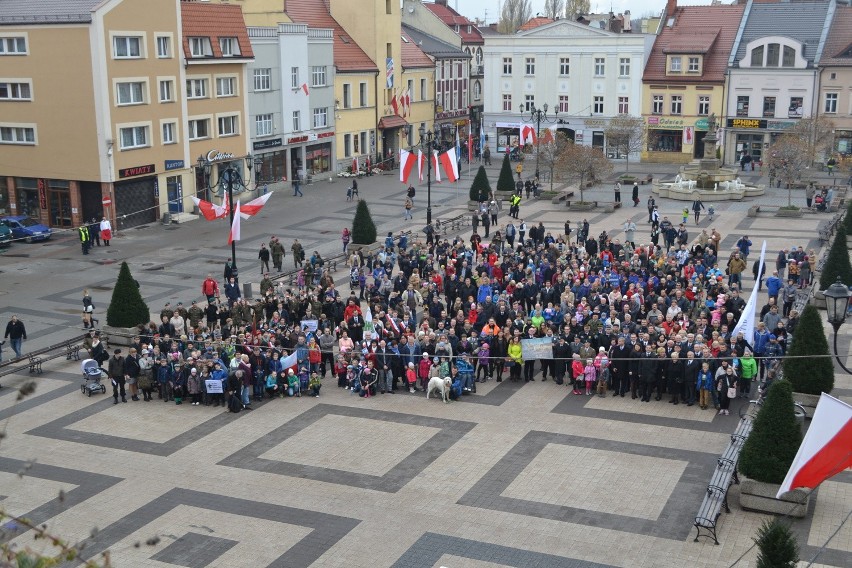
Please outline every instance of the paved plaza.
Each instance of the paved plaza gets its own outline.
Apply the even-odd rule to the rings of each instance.
[[[518,567],[527,568],[729,567],[744,553],[739,568],[756,566],[752,538],[765,516],[740,509],[737,485],[730,490],[731,514],[721,513],[718,547],[708,538],[694,543],[693,521],[718,458],[737,424],[735,400],[730,417],[709,410],[622,398],[570,396],[570,388],[549,382],[482,384],[476,393],[450,404],[408,393],[360,399],[326,379],[320,398],[276,399],[235,415],[213,407],[137,402],[113,405],[110,395],[81,396],[79,363],[62,358],[45,363],[34,394],[17,403],[15,388],[29,377],[25,374],[4,378],[0,396],[0,417],[8,432],[0,444],[0,503],[8,511],[48,525],[52,532],[73,541],[99,530],[85,552],[88,556],[109,549],[116,567],[217,566],[452,568]],[[16,244],[0,257],[0,322],[17,313],[28,327],[26,350],[54,344],[78,332],[82,290],[89,288],[103,324],[119,261],[127,259],[153,312],[165,303],[201,299],[200,284],[209,271],[219,280],[227,254],[227,223],[199,221],[173,226],[154,225],[119,233],[110,248],[96,248],[85,258],[73,237],[61,236],[44,245]],[[339,229],[351,222],[355,204],[344,200],[345,179],[306,187],[304,198],[293,198],[288,187],[276,193],[259,217],[243,223],[238,258],[242,281],[260,281],[256,250],[274,234],[286,243],[285,268],[292,267],[289,246],[293,238],[328,257],[340,251]],[[774,217],[746,217],[749,202],[717,204],[713,222],[703,215],[699,229],[716,227],[723,236],[720,257],[745,233],[756,244],[767,241],[769,262],[781,247],[820,248],[816,230],[828,216],[811,214],[781,223]],[[810,560],[852,508],[852,472],[847,471],[824,483],[811,500],[809,516],[793,523],[804,560]],[[369,202],[380,233],[423,228],[427,188],[418,186],[414,222],[403,222],[404,187],[391,175],[359,180],[361,196]],[[648,242],[645,185],[640,207],[587,215],[593,236],[604,230],[622,239],[621,225],[629,217],[638,222],[637,241]],[[557,233],[568,217],[574,226],[585,216],[545,201],[523,201],[521,217]],[[447,219],[466,211],[468,178],[458,188],[444,183],[433,188],[434,217]],[[823,550],[814,566],[849,567],[852,554],[852,523],[847,523]],[[835,394],[852,401],[852,377],[837,373]],[[662,213],[677,219],[684,203],[658,199]],[[635,169],[674,178],[674,167],[631,165]],[[786,204],[786,190],[772,190],[758,202]],[[587,199],[610,199],[607,185],[587,192]],[[32,545],[31,536],[7,526],[7,536]],[[852,335],[841,334],[840,351],[848,354]],[[349,282],[346,271],[337,270],[338,283]]]

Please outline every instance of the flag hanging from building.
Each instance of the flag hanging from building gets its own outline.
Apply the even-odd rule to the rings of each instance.
[[[411,113],[411,89],[407,87],[405,94],[404,102],[404,106],[407,110],[406,115],[410,115]]]
[[[822,393],[806,435],[788,472],[777,493],[776,498],[789,491],[799,488],[815,488],[824,481],[852,466],[852,406],[825,393]]]
[[[481,157],[484,153],[485,143],[484,121],[480,123],[480,139],[479,141],[480,153]]]
[[[386,60],[386,88],[391,90],[394,86],[394,61],[392,57],[388,57]]]
[[[302,91],[304,92],[306,96],[309,95],[309,89],[307,83],[303,83],[301,86]]]
[[[239,202],[237,202],[234,213],[234,217],[229,235],[228,245],[232,244],[234,241],[238,241],[241,239],[240,232],[240,225],[241,219],[240,210],[240,206]]]
[[[408,180],[415,161],[415,156],[413,153],[403,149],[400,149],[400,181],[405,184]]]
[[[400,114],[399,101],[398,101],[396,93],[394,93],[390,102],[390,104],[393,110],[394,114],[398,116]]]
[[[743,332],[743,337],[749,342],[753,341],[754,337],[755,317],[759,283],[763,275],[762,271],[764,264],[766,248],[766,242],[764,239],[761,249],[761,253],[759,259],[759,272],[751,294],[742,313],[740,318],[732,332],[732,337],[736,337],[739,332]]]
[[[447,179],[451,182],[457,181],[459,177],[458,170],[458,162],[456,156],[456,152],[452,150],[449,150],[440,156],[442,166],[443,166]]]

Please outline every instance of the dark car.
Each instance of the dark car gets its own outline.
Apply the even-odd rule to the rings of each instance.
[[[22,239],[29,243],[46,240],[51,237],[51,229],[36,220],[26,216],[8,216],[0,218],[0,222],[12,230],[12,235],[14,239]]]
[[[11,243],[13,237],[11,229],[0,221],[0,247],[8,247]]]

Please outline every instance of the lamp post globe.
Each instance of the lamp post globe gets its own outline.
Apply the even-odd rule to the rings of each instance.
[[[850,294],[849,288],[844,284],[838,275],[836,282],[823,292],[826,302],[827,319],[834,329],[834,353],[835,359],[840,367],[847,373],[852,374],[842,361],[838,353],[837,341],[838,331],[845,321],[849,302]]]

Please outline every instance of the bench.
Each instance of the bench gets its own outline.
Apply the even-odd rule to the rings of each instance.
[[[42,367],[43,363],[60,357],[65,356],[67,360],[79,360],[83,337],[79,336],[60,343],[39,349],[29,353],[24,357],[11,360],[0,364],[0,377],[16,374],[26,371],[32,374],[40,374],[43,372]]]
[[[726,496],[731,485],[740,483],[737,472],[737,463],[741,449],[751,430],[752,422],[751,417],[747,416],[740,421],[736,430],[731,436],[731,441],[722,455],[718,460],[701,505],[693,523],[697,532],[693,542],[698,542],[700,536],[712,537],[715,544],[719,544],[717,533],[717,524],[723,507],[726,513],[731,513]]]
[[[574,190],[564,190],[557,193],[557,195],[552,198],[552,204],[558,204],[563,201],[565,201],[569,198],[574,196]]]
[[[603,208],[605,213],[611,213],[622,206],[622,202],[598,201],[586,202],[593,204],[593,208],[597,208],[599,207]],[[566,199],[566,207],[570,207],[572,202]]]
[[[824,243],[828,242],[835,231],[840,222],[842,218],[842,214],[837,214],[830,220],[825,222],[820,228],[818,232],[820,241]]]

